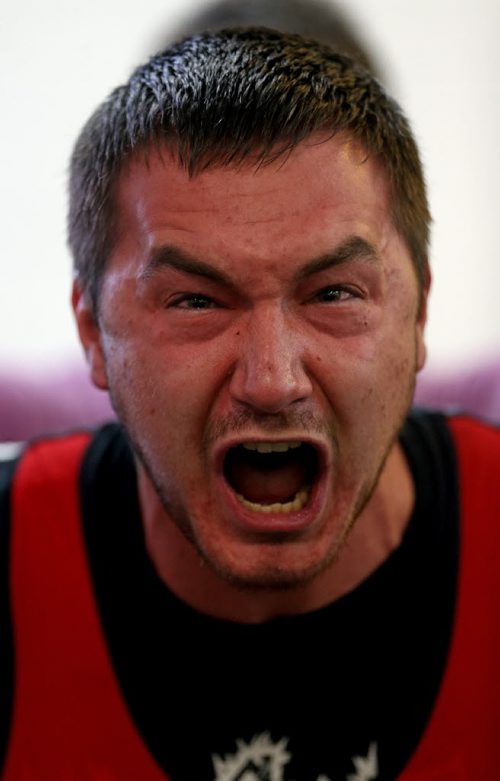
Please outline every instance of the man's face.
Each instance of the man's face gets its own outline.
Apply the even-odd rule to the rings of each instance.
[[[175,523],[219,574],[245,585],[301,584],[331,564],[352,522],[369,498],[411,401],[416,371],[425,360],[416,278],[406,246],[391,224],[385,177],[380,167],[352,142],[340,137],[305,141],[285,159],[257,169],[251,163],[240,168],[216,167],[190,178],[165,150],[134,160],[120,178],[117,194],[119,221],[118,239],[106,270],[100,302],[99,329],[89,351],[95,383],[108,388],[154,488],[165,526]]]

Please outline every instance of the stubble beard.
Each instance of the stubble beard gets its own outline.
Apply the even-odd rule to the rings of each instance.
[[[161,478],[155,471],[139,442],[128,419],[125,408],[110,390],[113,407],[127,434],[134,453],[144,469],[168,518],[167,522],[172,522],[194,549],[202,561],[227,583],[243,591],[266,592],[289,591],[309,584],[328,569],[335,566],[358,519],[373,495],[389,455],[397,439],[413,398],[416,380],[415,370],[408,386],[406,403],[387,443],[381,460],[372,479],[361,486],[340,524],[339,531],[327,552],[317,561],[299,571],[291,571],[276,566],[253,576],[241,575],[207,551],[195,533],[194,525],[187,510],[170,499]],[[250,411],[240,414],[230,415],[207,428],[201,446],[203,457],[215,440],[229,432],[236,433],[251,422],[257,422],[263,431],[276,432],[289,428],[302,429],[304,433],[327,433],[325,423],[307,412],[292,416],[284,414],[257,416]],[[332,431],[328,430],[329,439],[335,443]],[[277,547],[282,543],[277,536],[274,543]]]
[[[251,575],[242,575],[207,550],[196,534],[194,521],[184,507],[171,500],[165,488],[164,482],[156,472],[126,421],[126,417],[122,414],[120,418],[128,435],[133,451],[146,473],[167,516],[165,523],[172,522],[196,552],[203,563],[209,567],[219,578],[241,591],[258,593],[291,591],[298,588],[307,586],[327,570],[334,567],[336,562],[340,557],[357,520],[370,500],[376,488],[390,452],[399,435],[402,419],[386,447],[383,457],[373,478],[361,486],[345,515],[336,525],[338,532],[325,554],[318,560],[298,570],[274,566]],[[281,538],[277,535],[272,541],[265,539],[266,546],[275,545],[278,554],[280,546],[293,544],[288,536]],[[224,427],[229,426],[226,420]]]
[[[261,570],[255,575],[242,575],[208,551],[196,535],[191,516],[182,508],[172,502],[166,494],[162,481],[155,474],[139,445],[131,440],[133,449],[155,490],[163,509],[168,517],[167,522],[172,522],[196,552],[203,563],[209,567],[219,578],[241,591],[258,593],[291,591],[300,587],[305,587],[314,581],[324,572],[334,566],[341,555],[357,520],[372,497],[394,442],[397,438],[398,431],[389,444],[376,474],[370,483],[362,486],[355,499],[352,507],[340,524],[340,529],[329,549],[319,560],[299,570],[292,570],[276,565],[265,570]],[[266,546],[275,545],[279,557],[279,547],[284,544],[291,545],[290,535],[281,536],[277,533],[271,542],[269,538],[264,541]],[[255,545],[260,545],[256,540]]]

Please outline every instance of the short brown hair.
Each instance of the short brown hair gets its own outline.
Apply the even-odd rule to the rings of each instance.
[[[264,28],[252,28],[197,35],[167,49],[136,70],[126,84],[116,89],[91,117],[79,136],[71,159],[70,182],[69,242],[74,258],[75,272],[97,316],[100,287],[107,259],[116,239],[113,188],[125,161],[137,150],[167,140],[176,151],[179,163],[193,175],[209,166],[239,164],[251,156],[260,166],[284,154],[318,130],[333,134],[343,130],[361,142],[367,154],[381,161],[389,180],[393,224],[408,245],[421,290],[426,276],[430,219],[423,174],[417,147],[408,123],[398,105],[386,93],[376,79],[355,62],[314,41]]]

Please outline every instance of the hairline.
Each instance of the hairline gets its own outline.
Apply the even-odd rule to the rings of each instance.
[[[129,167],[140,161],[148,168],[152,154],[156,152],[162,161],[165,154],[182,169],[186,171],[191,179],[207,171],[224,169],[237,171],[246,168],[254,168],[256,173],[261,167],[266,167],[281,160],[282,166],[297,147],[317,137],[311,144],[312,146],[325,143],[334,138],[344,137],[344,143],[355,144],[366,157],[360,161],[360,165],[371,159],[380,167],[387,187],[387,203],[389,220],[408,250],[418,286],[419,302],[423,299],[425,269],[420,269],[406,238],[398,223],[395,205],[395,189],[390,177],[387,165],[381,155],[369,150],[366,143],[349,128],[326,128],[314,129],[307,135],[296,141],[283,140],[269,149],[259,150],[257,145],[229,162],[224,161],[223,150],[218,154],[214,151],[208,151],[194,160],[194,164],[189,165],[181,156],[181,141],[173,134],[167,134],[145,138],[133,149],[128,152],[116,166],[113,180],[109,188],[108,219],[108,238],[105,256],[93,291],[83,291],[88,295],[97,320],[99,313],[100,296],[108,263],[121,234],[118,198],[118,188]]]

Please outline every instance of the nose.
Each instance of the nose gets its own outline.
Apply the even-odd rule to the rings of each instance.
[[[303,364],[304,342],[293,323],[291,315],[287,315],[278,304],[267,304],[250,312],[245,330],[240,329],[239,352],[230,384],[230,391],[233,399],[241,404],[264,413],[275,413],[286,410],[290,405],[308,398],[312,392],[312,384]]]

